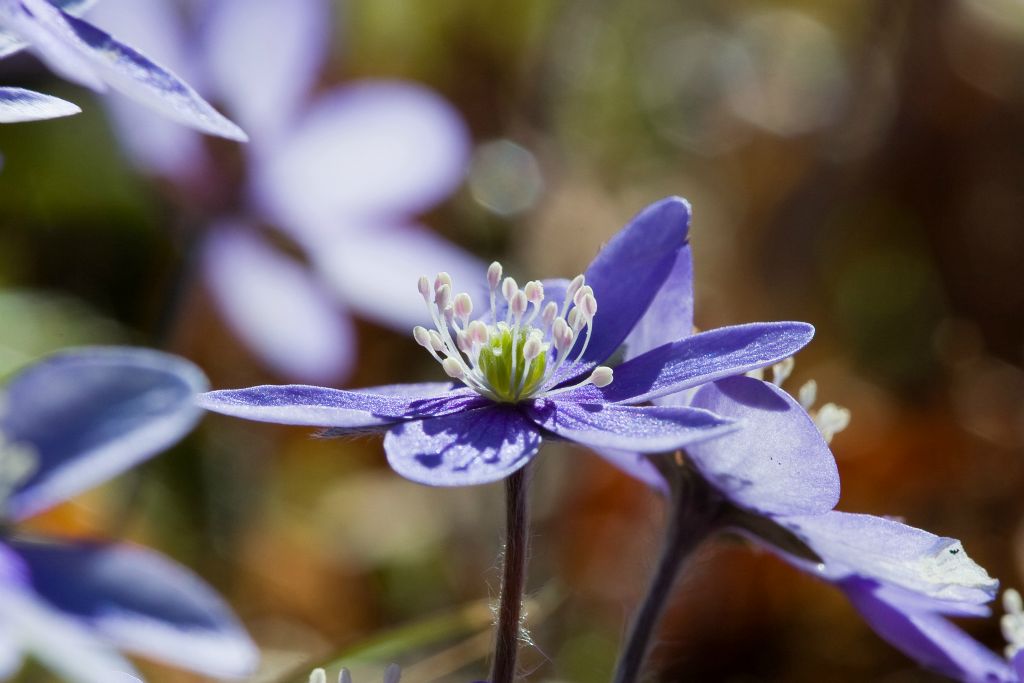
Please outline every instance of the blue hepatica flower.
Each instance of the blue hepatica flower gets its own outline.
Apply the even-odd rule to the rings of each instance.
[[[961,543],[887,518],[836,511],[841,486],[835,460],[820,429],[805,408],[775,384],[744,376],[722,378],[697,389],[654,399],[657,404],[694,407],[743,423],[743,428],[717,439],[691,444],[686,449],[685,463],[695,469],[723,502],[737,511],[731,517],[735,529],[759,543],[795,567],[838,587],[879,635],[923,665],[951,677],[972,681],[1005,680],[1006,662],[978,646],[968,648],[969,638],[947,621],[946,616],[985,616],[999,584],[967,556]],[[693,330],[693,268],[688,246],[680,251],[673,268],[645,315],[627,341],[626,358],[641,357],[669,339],[687,335]],[[665,493],[670,488],[664,477],[646,470],[648,482]],[[648,461],[648,456],[635,452],[613,454],[625,463]]]
[[[240,128],[217,112],[186,83],[169,71],[76,15],[94,4],[89,0],[0,0],[0,59],[27,48],[36,54],[56,73],[69,80],[99,92],[112,88],[175,121],[206,133],[240,141],[248,139]],[[13,88],[0,88],[0,122],[7,122],[62,116],[78,112],[77,106],[52,97]]]
[[[56,354],[22,371],[5,387],[0,427],[0,679],[17,671],[23,654],[31,654],[68,680],[95,683],[123,680],[134,668],[116,652],[121,648],[210,675],[230,678],[250,673],[257,661],[257,650],[223,601],[191,572],[153,552],[129,545],[41,538],[16,531],[15,524],[109,478],[174,444],[194,426],[200,411],[194,406],[194,394],[207,388],[203,374],[187,361],[155,351],[121,348],[92,348]]]
[[[225,173],[194,132],[164,122],[129,102],[110,100],[118,133],[135,163],[143,170],[171,181],[191,212],[206,207],[200,260],[203,278],[230,328],[271,368],[290,381],[332,383],[346,378],[356,357],[352,313],[403,332],[424,320],[422,304],[409,284],[421,273],[446,269],[461,282],[480,273],[485,265],[417,223],[414,217],[449,196],[463,179],[470,149],[469,131],[457,111],[436,93],[420,85],[396,80],[364,80],[315,91],[335,23],[326,0],[214,0],[190,4],[191,13],[169,0],[104,0],[92,15],[99,25],[131,34],[146,49],[202,86],[202,92],[224,105],[250,132],[240,188],[224,187],[224,177],[239,176],[237,167]],[[268,239],[267,225],[279,230],[304,253],[304,262],[292,258]],[[188,31],[184,19],[195,19]]]
[[[735,422],[699,408],[636,405],[716,379],[769,365],[808,343],[814,331],[808,324],[794,322],[760,323],[717,329],[660,346],[613,369],[602,365],[620,346],[664,282],[687,238],[690,208],[684,200],[669,197],[646,208],[605,246],[583,275],[569,281],[528,282],[522,289],[494,263],[487,272],[488,311],[473,320],[473,299],[468,293],[454,294],[451,278],[443,272],[432,282],[421,277],[418,287],[437,329],[415,328],[414,336],[463,387],[435,383],[388,386],[352,392],[311,386],[265,386],[207,393],[199,401],[208,410],[261,421],[328,427],[333,434],[385,430],[384,446],[390,466],[405,477],[426,484],[447,486],[485,483],[506,477],[533,459],[544,435],[595,446],[650,452],[670,450],[736,429]]]

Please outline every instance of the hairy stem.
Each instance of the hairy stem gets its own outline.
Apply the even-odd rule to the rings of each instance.
[[[525,584],[529,533],[528,506],[529,464],[506,478],[506,503],[507,509],[503,575],[497,618],[497,629],[490,683],[513,683],[515,676],[522,614],[523,596]]]

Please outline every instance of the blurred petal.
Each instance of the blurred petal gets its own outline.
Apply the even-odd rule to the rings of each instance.
[[[79,47],[72,28],[63,18],[61,11],[44,0],[0,0],[0,24],[28,45],[52,71],[66,79],[102,93],[107,86]]]
[[[0,432],[14,448],[24,448],[37,459],[35,471],[17,486],[6,504],[8,516],[20,520],[103,482],[176,443],[191,430],[201,413],[194,403],[194,395],[208,388],[202,372],[188,361],[168,354],[140,348],[96,347],[57,353],[25,369],[6,386],[5,411],[0,417]]]
[[[204,51],[210,74],[210,84],[258,144],[266,142],[255,138],[274,136],[291,119],[314,85],[316,73],[324,59],[331,22],[325,0],[219,0],[210,4],[204,23]]]
[[[397,81],[365,81],[332,91],[318,100],[301,120],[296,130],[258,172],[254,189],[260,201],[277,217],[278,223],[306,242],[318,236],[337,234],[339,225],[359,218],[364,225],[368,219],[400,219],[429,208],[448,196],[461,183],[467,162],[469,141],[466,127],[457,111],[436,93],[419,85]]]
[[[976,604],[983,604],[993,599],[999,582],[990,577],[985,570],[970,559],[958,540],[939,536],[886,518],[834,511],[824,515],[789,517],[777,520],[803,540],[823,560],[824,568],[817,567],[819,575],[832,581],[856,575],[893,584],[935,599]]]
[[[720,328],[697,334],[657,348],[615,367],[613,383],[601,389],[589,385],[567,392],[566,396],[582,402],[606,401],[634,404],[670,394],[705,383],[770,365],[792,355],[811,340],[814,330],[813,326],[800,322],[775,322],[771,323],[753,323]]]
[[[579,404],[569,400],[540,398],[534,401],[527,408],[528,415],[543,428],[561,437],[584,445],[645,453],[657,453],[670,452],[705,439],[712,439],[737,429],[740,425],[707,411],[690,408],[621,406],[612,404]]]
[[[200,133],[174,123],[141,104],[126,98],[104,98],[104,105],[112,114],[115,131],[134,163],[148,173],[179,180],[198,172],[207,161]],[[191,46],[186,38],[179,13],[167,0],[103,0],[90,15],[92,22],[112,33],[130,37],[132,44],[160,63],[182,76],[202,91],[204,84],[196,82],[200,75],[196,73],[194,61],[189,55]]]
[[[15,34],[7,30],[0,28],[0,60],[22,50],[30,45],[21,39]],[[76,16],[80,16],[83,14],[95,4],[96,0],[49,0],[51,4],[67,12]]]
[[[258,660],[258,651],[224,601],[208,586],[188,570],[150,551],[123,545],[71,544],[45,542],[17,542],[13,546],[28,564],[34,589],[56,608],[81,620],[117,647],[216,677],[237,677],[252,673]]]
[[[309,382],[332,382],[347,375],[353,363],[355,341],[351,323],[342,306],[314,279],[306,268],[280,253],[242,226],[224,223],[212,227],[204,244],[203,265],[205,278],[227,321],[235,332],[270,366],[288,378]]]
[[[586,284],[593,288],[598,305],[590,341],[580,363],[565,368],[558,375],[559,382],[578,376],[610,357],[623,342],[644,314],[673,269],[680,249],[686,244],[691,210],[687,201],[678,197],[669,197],[648,206],[619,231],[598,254],[585,272]],[[569,356],[579,353],[575,348]]]
[[[421,274],[431,277],[442,270],[451,274],[456,291],[466,291],[474,296],[475,310],[482,311],[486,301],[485,286],[486,265],[473,256],[428,230],[420,227],[382,227],[378,230],[363,229],[347,232],[345,238],[332,241],[312,250],[310,254],[319,271],[343,300],[364,317],[407,334],[415,324],[432,325],[429,312],[415,286]]]
[[[62,117],[80,113],[81,109],[77,105],[55,97],[19,88],[7,87],[0,87],[0,123],[11,123]]]
[[[1006,662],[969,636],[938,611],[939,605],[930,610],[924,608],[912,593],[864,579],[854,578],[843,582],[840,587],[868,624],[885,640],[923,666],[949,677],[968,683],[1019,683]]]
[[[743,376],[724,379],[700,388],[693,398],[692,405],[742,422],[744,428],[720,439],[694,444],[687,449],[687,454],[706,479],[729,499],[738,505],[762,513],[787,515],[823,513],[832,509],[839,500],[840,482],[836,463],[829,448],[809,416],[788,394],[771,384]]]
[[[486,401],[470,389],[453,389],[451,384],[428,383],[403,385],[401,390],[395,385],[358,391],[350,391],[303,385],[267,385],[243,389],[214,391],[200,395],[197,400],[200,406],[214,412],[257,421],[283,424],[357,429],[390,425],[398,421],[445,414],[478,407]]]
[[[413,481],[433,486],[458,486],[482,484],[501,480],[527,464],[537,452],[542,440],[535,427],[514,408],[492,404],[486,407],[445,416],[398,424],[390,429],[384,438],[384,446],[390,466],[399,474]]]
[[[7,678],[11,677],[20,668],[22,661],[22,657],[20,649],[11,636],[7,633],[8,629],[4,624],[0,623],[0,677]]]

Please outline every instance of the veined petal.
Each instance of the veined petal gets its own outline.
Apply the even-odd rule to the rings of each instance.
[[[81,109],[77,105],[59,98],[24,89],[12,87],[0,87],[0,123],[10,123],[57,118],[80,113]]]
[[[283,125],[292,119],[314,84],[317,72],[325,56],[331,24],[328,8],[324,0],[220,0],[209,4],[203,24],[203,48],[210,75],[210,83],[239,121],[252,135],[257,145],[262,145],[279,133]]]
[[[539,426],[561,437],[584,445],[647,453],[670,452],[705,439],[712,439],[735,430],[741,426],[732,420],[695,408],[625,406],[596,403],[577,403],[571,400],[541,398],[531,402],[526,411]]]
[[[253,193],[277,219],[278,224],[291,231],[304,243],[337,233],[337,225],[356,219],[362,222],[400,219],[431,207],[452,192],[463,179],[468,158],[469,139],[465,124],[455,109],[436,93],[417,84],[395,81],[366,81],[333,90],[316,101],[299,123],[294,133],[258,168]]]
[[[830,511],[839,500],[840,482],[836,463],[829,448],[809,416],[787,393],[771,384],[743,376],[736,376],[702,386],[694,396],[691,405],[743,423],[743,428],[722,438],[694,444],[686,449],[691,460],[709,482],[737,505],[762,513],[779,515],[816,514]]]
[[[822,559],[824,566],[814,568],[821,577],[834,581],[855,575],[898,586],[933,599],[981,605],[992,600],[998,588],[998,581],[990,577],[985,570],[969,558],[961,543],[956,539],[941,537],[896,521],[876,516],[833,511],[823,515],[778,518],[778,521],[798,536]]]
[[[414,384],[371,388],[359,392],[304,385],[267,385],[243,389],[214,391],[202,394],[197,399],[198,405],[210,411],[251,420],[281,424],[351,429],[355,430],[387,426],[397,422],[464,411],[485,405],[487,401],[468,388],[455,389],[449,384],[428,383],[423,385]]]
[[[27,48],[29,44],[10,31],[0,28],[0,60]],[[51,4],[74,16],[80,16],[90,9],[95,4],[97,0],[50,0]]]
[[[542,440],[536,428],[513,407],[490,404],[481,408],[433,418],[398,424],[392,427],[385,436],[384,446],[390,466],[399,474],[410,480],[433,486],[460,486],[482,484],[501,480],[527,464],[537,452]]]
[[[378,229],[365,228],[346,231],[344,238],[322,241],[311,249],[310,254],[320,273],[344,301],[366,318],[407,334],[416,323],[432,326],[429,313],[414,284],[422,274],[430,276],[442,271],[450,273],[456,287],[470,293],[474,297],[475,310],[483,311],[486,304],[483,284],[487,265],[460,248],[422,227],[396,227],[380,225]]]
[[[951,678],[969,683],[1019,683],[1019,679],[1010,669],[1006,661],[969,636],[944,616],[942,604],[933,602],[929,609],[913,593],[891,586],[859,578],[851,578],[841,583],[840,587],[868,624],[885,640],[921,665]]]
[[[224,222],[212,227],[203,246],[203,270],[205,279],[231,328],[271,367],[289,379],[308,382],[333,382],[346,376],[354,359],[354,333],[350,319],[343,307],[302,265],[286,257],[240,224]]]
[[[598,254],[584,273],[587,284],[593,288],[598,307],[589,344],[580,362],[559,373],[559,382],[581,375],[608,358],[623,342],[646,311],[672,270],[679,252],[686,245],[691,211],[687,201],[678,197],[669,197],[648,206],[619,231]],[[578,351],[574,348],[569,357],[574,358]]]
[[[151,551],[126,545],[74,544],[22,541],[11,544],[28,565],[34,589],[54,607],[77,618],[118,647],[181,667],[218,677],[238,677],[252,673],[258,660],[257,649],[222,599],[208,586],[188,570]]]
[[[106,91],[106,84],[91,63],[78,48],[73,29],[64,20],[60,10],[45,0],[0,0],[0,24],[31,48],[50,69],[63,78],[100,92]]]
[[[13,491],[6,505],[7,516],[18,520],[49,507],[102,482],[173,445],[192,429],[201,413],[194,404],[194,396],[208,387],[202,372],[187,360],[163,353],[139,348],[95,347],[59,353],[42,360],[18,374],[6,388],[5,411],[0,417],[0,431],[8,446],[27,454],[35,468]]]
[[[589,385],[567,392],[566,396],[582,402],[604,401],[636,404],[702,384],[770,365],[792,355],[811,340],[814,330],[811,325],[800,322],[775,322],[771,323],[755,323],[719,328],[691,336],[656,348],[615,368],[614,381],[602,389]]]

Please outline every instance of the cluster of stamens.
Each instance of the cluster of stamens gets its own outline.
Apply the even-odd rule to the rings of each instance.
[[[544,285],[538,281],[530,281],[521,289],[512,277],[502,278],[502,265],[494,261],[487,270],[490,308],[489,316],[470,321],[474,304],[469,293],[453,294],[452,279],[446,272],[439,273],[432,283],[425,275],[419,279],[418,288],[428,307],[436,329],[414,328],[413,336],[442,366],[448,375],[494,401],[514,402],[533,397],[548,389],[555,374],[566,362],[575,363],[582,357],[590,341],[597,304],[593,290],[580,274],[569,283],[561,305],[553,301],[545,302]],[[584,382],[545,393],[552,394],[589,383],[602,387],[611,383],[613,376],[611,368],[598,365]],[[572,361],[567,358],[582,337],[582,342]],[[501,298],[504,302],[504,315],[498,314]]]

